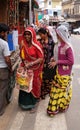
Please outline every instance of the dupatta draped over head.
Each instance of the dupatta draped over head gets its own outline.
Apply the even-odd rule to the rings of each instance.
[[[61,26],[57,27],[56,32],[61,38],[65,43],[66,44],[70,46],[72,48],[71,44],[70,43],[70,35],[68,30],[67,27],[63,26],[65,25],[59,25]]]
[[[26,46],[28,44],[25,38],[24,37],[25,32],[27,31],[31,33],[32,37],[32,45],[34,45],[41,53],[43,55],[42,47],[40,43],[38,42],[36,38],[36,34],[35,30],[31,27],[27,27],[23,33],[22,40],[23,43],[21,44],[25,43],[23,44]],[[21,47],[22,46],[24,45],[21,45]],[[24,55],[23,57],[25,57]]]
[[[47,26],[47,28],[55,44],[56,42],[57,44],[57,37],[55,29],[51,26]]]
[[[38,42],[36,38],[36,34],[35,30],[31,27],[27,27],[24,32],[22,38],[22,40],[21,45],[22,43],[21,47],[22,46],[20,50],[21,58],[24,60],[28,62],[32,62],[38,59],[39,58],[43,58],[44,56],[42,48],[42,45]],[[39,63],[41,64],[37,64],[35,68],[36,69],[33,69],[34,67],[32,67],[30,68],[34,70],[33,71],[34,75],[33,82],[33,88],[31,92],[34,96],[35,97],[39,98],[38,97],[40,96],[41,78],[40,76],[43,68],[43,63]],[[31,33],[32,39],[31,44],[32,42],[32,46],[29,47],[25,37],[24,36],[26,31],[27,33],[27,31]]]
[[[73,56],[74,54],[73,47],[72,46],[70,42],[71,42],[70,39],[70,35],[68,30],[66,26],[62,25],[61,25],[57,27],[56,32],[63,41],[65,44],[67,48],[66,48],[67,50],[70,46],[73,52]],[[59,58],[57,57],[58,51],[58,47],[60,43],[60,41],[57,41],[59,42],[55,45],[54,50],[54,59],[57,60]]]

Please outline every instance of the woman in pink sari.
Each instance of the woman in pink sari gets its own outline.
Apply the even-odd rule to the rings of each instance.
[[[30,93],[25,92],[21,90],[19,92],[19,100],[18,100],[20,107],[27,110],[27,109],[31,109],[32,110],[35,106],[37,102],[37,101],[40,97],[41,93],[41,75],[43,67],[43,62],[44,54],[43,56],[42,46],[36,39],[36,34],[33,28],[31,27],[27,27],[24,32],[23,35],[21,43],[20,54],[20,58],[21,56],[22,61],[21,65],[33,71],[34,75],[33,80],[32,89]]]

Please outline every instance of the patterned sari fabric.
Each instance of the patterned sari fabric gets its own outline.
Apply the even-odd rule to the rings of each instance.
[[[49,63],[51,58],[53,55],[54,43],[51,37],[49,37],[48,44],[44,43],[43,45],[44,55],[44,60],[45,58],[44,62],[43,73],[42,78],[43,76],[41,91],[41,97],[44,98],[46,94],[49,94],[50,92],[51,86],[55,73],[55,69],[51,68],[51,70],[48,66],[48,62]]]
[[[61,76],[58,74],[56,74],[54,79],[50,94],[50,98],[47,110],[47,114],[48,112],[49,116],[52,116],[58,113],[59,112],[65,112],[68,108],[71,100],[72,94],[72,83],[71,85],[72,78],[73,77],[69,76],[64,75],[66,76]]]

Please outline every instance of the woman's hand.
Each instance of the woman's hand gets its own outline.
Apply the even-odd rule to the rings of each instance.
[[[25,67],[29,69],[31,66],[31,64],[29,63],[27,63],[26,62]]]
[[[55,61],[53,56],[50,60],[50,62]]]
[[[49,69],[50,68],[54,68],[57,64],[57,62],[55,61],[50,61],[48,64]]]
[[[26,64],[25,62],[25,67],[28,69],[33,66],[33,62],[27,62]]]

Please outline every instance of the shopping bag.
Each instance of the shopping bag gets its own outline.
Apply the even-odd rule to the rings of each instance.
[[[16,87],[21,90],[28,92],[31,92],[33,83],[33,71],[32,70],[28,70],[23,67],[19,66],[17,69],[16,76]]]

